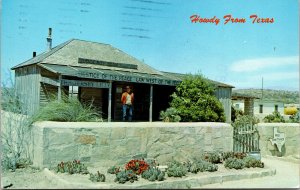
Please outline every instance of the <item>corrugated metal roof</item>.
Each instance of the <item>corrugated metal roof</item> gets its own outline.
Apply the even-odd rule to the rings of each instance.
[[[175,79],[178,79],[182,81],[184,78],[185,76],[186,78],[186,74],[176,73],[168,72],[164,72],[162,71],[163,74],[167,76],[171,77]],[[209,81],[215,84],[219,87],[232,88],[233,88],[235,87],[224,83],[223,83],[209,79],[205,78]]]

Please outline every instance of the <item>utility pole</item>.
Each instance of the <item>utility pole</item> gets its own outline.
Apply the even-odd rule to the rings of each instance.
[[[263,76],[262,79],[262,95],[261,99],[263,100]]]

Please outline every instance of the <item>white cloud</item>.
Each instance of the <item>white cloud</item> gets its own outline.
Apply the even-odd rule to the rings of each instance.
[[[232,85],[236,87],[237,89],[240,88],[261,88],[262,84],[262,76],[263,78],[264,84],[264,88],[269,89],[277,89],[294,90],[298,90],[299,88],[299,72],[293,71],[291,72],[287,71],[283,72],[262,73],[253,75],[238,74],[232,75],[227,83]]]
[[[262,70],[262,69],[275,67],[291,65],[298,65],[299,63],[299,56],[289,56],[287,57],[280,57],[274,58],[272,57],[268,58],[248,59],[244,60],[240,60],[235,62],[230,66],[230,70],[232,71],[239,72],[245,72]]]
[[[275,73],[267,73],[260,75],[253,76],[250,78],[255,79],[261,79],[263,76],[264,80],[275,81],[284,81],[295,80],[299,80],[299,72],[277,72]]]

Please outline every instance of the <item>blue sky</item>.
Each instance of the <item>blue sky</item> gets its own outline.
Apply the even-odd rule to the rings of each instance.
[[[46,50],[46,39],[49,26],[53,31],[53,47],[72,38],[87,40],[110,44],[141,60],[159,70],[183,73],[193,73],[200,72],[208,78],[233,85],[237,88],[261,88],[262,76],[264,81],[264,88],[272,89],[299,90],[299,12],[297,0],[254,0],[250,1],[242,0],[238,1],[234,0],[146,0],[43,0],[39,1],[33,0],[2,0],[1,31],[1,78],[2,82],[6,81],[11,67],[31,58],[33,50],[40,54]],[[220,19],[220,23],[216,25],[212,23],[192,23],[189,17],[195,14],[203,18],[211,18],[215,16]],[[225,26],[223,16],[230,14],[235,18],[245,18],[247,23],[227,23]],[[251,14],[255,14],[260,18],[274,18],[274,23],[258,23],[252,24]]]

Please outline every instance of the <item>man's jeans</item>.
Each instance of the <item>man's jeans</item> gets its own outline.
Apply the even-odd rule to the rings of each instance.
[[[126,117],[128,117],[128,121],[132,121],[133,110],[133,106],[132,105],[128,105],[124,104],[122,108],[123,108],[123,121],[127,120],[126,119]],[[127,112],[128,110],[128,114],[127,116]]]

